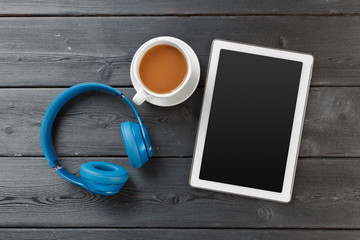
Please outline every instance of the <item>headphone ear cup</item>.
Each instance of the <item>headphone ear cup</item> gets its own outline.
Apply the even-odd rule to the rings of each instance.
[[[140,168],[143,165],[149,160],[149,156],[148,156],[145,144],[140,128],[138,124],[134,122],[125,122],[121,123],[121,131],[124,143],[128,156],[131,165],[136,168]]]
[[[82,181],[87,189],[98,194],[109,195],[117,194],[124,185],[128,179],[129,175],[126,169],[122,167],[115,164],[104,162],[96,161],[98,162],[89,162],[81,165],[80,172],[81,177]]]

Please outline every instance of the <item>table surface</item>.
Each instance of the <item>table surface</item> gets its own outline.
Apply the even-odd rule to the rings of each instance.
[[[360,14],[360,2],[355,0],[307,1],[196,0],[171,1],[121,0],[46,1],[42,0],[6,0],[1,3],[0,16],[0,239],[7,239],[244,239],[360,239]],[[190,188],[188,182],[211,42],[216,38],[311,53],[315,58],[313,75],[300,150],[292,202],[285,204]],[[129,68],[132,57],[139,46],[150,38],[165,35],[174,36],[187,42],[197,52],[201,65],[201,80],[195,93],[185,102],[174,107],[162,108],[146,103],[137,108],[147,126],[154,147],[155,157],[139,170],[129,166],[119,128],[120,122],[135,119],[126,104],[113,96],[98,92],[87,93],[73,99],[62,111],[56,122],[54,133],[55,149],[65,167],[78,174],[80,165],[87,161],[102,160],[120,164],[129,170],[130,179],[119,194],[110,197],[95,195],[62,179],[46,164],[40,144],[40,127],[43,115],[50,102],[63,90],[75,84],[90,81],[108,84],[117,88],[131,98],[135,93],[130,81]]]

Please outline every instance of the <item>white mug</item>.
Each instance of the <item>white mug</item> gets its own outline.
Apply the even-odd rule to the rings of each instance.
[[[132,99],[135,104],[140,105],[150,97],[165,99],[170,98],[175,95],[183,89],[188,83],[193,74],[193,71],[190,57],[187,48],[185,47],[186,43],[176,38],[165,36],[154,38],[146,42],[138,49],[133,58],[131,64],[130,71],[131,75],[131,79],[134,86],[136,81],[136,83],[139,87],[135,95]],[[139,67],[142,59],[145,53],[151,48],[158,45],[163,45],[163,44],[172,46],[178,49],[182,53],[186,60],[187,64],[187,72],[185,77],[181,84],[175,89],[169,93],[160,94],[152,91],[145,86],[141,80],[139,72]]]

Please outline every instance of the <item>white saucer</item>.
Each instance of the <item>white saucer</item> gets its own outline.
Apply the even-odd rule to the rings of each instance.
[[[179,92],[172,96],[168,98],[160,98],[152,96],[149,96],[147,100],[146,101],[152,104],[159,106],[173,106],[183,102],[189,98],[193,93],[196,89],[200,78],[200,64],[198,59],[195,53],[191,47],[189,45],[182,41],[178,39],[176,39],[187,51],[190,57],[193,71],[193,73],[191,77],[187,83]],[[136,91],[138,91],[140,87],[140,86],[136,81],[132,81],[132,83]]]

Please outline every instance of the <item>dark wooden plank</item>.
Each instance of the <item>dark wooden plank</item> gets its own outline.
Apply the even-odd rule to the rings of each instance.
[[[126,104],[115,97],[104,93],[88,93],[75,99],[67,105],[57,123],[56,131],[54,134],[57,153],[62,156],[126,156],[119,128],[121,122],[135,119]],[[328,156],[356,157],[360,155],[360,130],[359,123],[360,109],[357,105],[360,101],[360,87],[320,87],[322,88],[311,88],[300,150],[300,156],[311,156],[315,157]],[[63,89],[0,89],[0,156],[43,156],[39,139],[41,122],[46,109],[50,103]],[[155,156],[192,156],[201,104],[203,91],[200,87],[189,100],[177,106],[167,108],[154,106],[146,103],[138,108],[143,120],[147,126],[155,151]],[[134,89],[120,89],[130,98],[134,95]]]
[[[127,159],[107,158],[102,160],[120,164],[129,170],[130,178],[121,193],[114,196],[97,196],[60,178],[49,166],[43,158],[24,158],[1,158],[0,179],[0,227],[122,227],[200,228],[342,228],[351,229],[360,227],[360,197],[358,189],[360,182],[360,159],[300,159],[298,165],[292,203],[284,204],[226,194],[212,192],[190,188],[188,181],[191,163],[191,158],[154,158],[141,169],[130,168]],[[99,158],[62,158],[62,162],[71,172],[78,173],[81,163],[88,161],[99,160]]]
[[[340,239],[355,240],[359,239],[360,235],[360,231],[356,230],[266,230],[249,230],[227,229],[228,230],[208,229],[99,229],[101,228],[93,229],[16,229],[1,229],[0,233],[4,238],[9,239],[48,240],[48,239],[59,240],[65,239],[92,240],[104,239],[111,240],[126,239],[137,240],[160,239],[172,239],[176,240],[191,239],[197,239],[220,240],[224,239],[235,240],[241,239],[246,240],[260,239],[265,240],[286,240],[290,239],[297,240],[307,240],[311,239],[316,240],[321,240],[325,239],[330,240]]]
[[[248,43],[312,53],[315,57],[315,63],[312,85],[328,85],[359,86],[360,68],[360,53],[357,49],[358,43],[360,16],[348,17],[299,17],[291,16],[283,17],[245,16],[243,17],[145,17],[69,18],[2,18],[0,22],[1,41],[0,46],[0,72],[1,76],[0,87],[40,86],[67,86],[86,81],[94,81],[106,83],[116,86],[131,86],[129,74],[129,68],[132,57],[139,46],[149,39],[157,36],[168,35],[180,38],[189,43],[198,55],[200,60],[202,70],[201,85],[204,84],[211,42],[216,38],[220,38]]]
[[[83,156],[127,156],[122,140],[120,129],[121,122],[128,121],[136,121],[134,114],[126,103],[121,99],[110,94],[98,92],[88,92],[74,99],[66,105],[58,119],[53,135],[57,153],[61,155]],[[0,156],[19,156],[23,155],[32,156],[43,156],[40,141],[40,128],[43,115],[51,102],[63,89],[0,89]],[[146,103],[137,108],[148,129],[154,150],[155,156],[192,156],[193,149],[200,110],[202,91],[197,91],[185,102],[175,107],[159,107]],[[134,89],[118,89],[131,99],[135,93]]]
[[[300,156],[348,156],[353,157],[360,156],[360,129],[359,125],[360,121],[360,110],[359,106],[360,100],[360,88],[356,87],[333,87],[329,88],[312,88],[310,92],[300,150]]]
[[[247,0],[243,1],[229,0],[222,0],[221,2],[214,0],[199,0],[195,1],[187,0],[182,1],[170,0],[165,1],[161,0],[153,1],[140,0],[140,1],[123,0],[119,1],[111,0],[96,1],[94,0],[72,1],[65,1],[57,0],[53,1],[19,0],[6,0],[2,2],[2,7],[0,10],[0,14],[13,14],[17,15],[24,14],[53,15],[99,15],[103,14],[110,15],[143,15],[186,14],[248,14],[325,14],[348,13],[360,13],[360,7],[359,2],[355,0],[345,1],[338,0],[330,1],[295,1],[289,2],[284,0],[270,1],[263,0],[261,1],[255,1]]]

